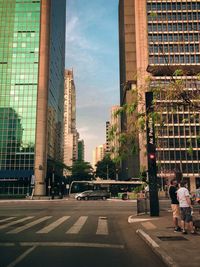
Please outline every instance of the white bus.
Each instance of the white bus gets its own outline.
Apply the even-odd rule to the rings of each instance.
[[[105,180],[102,180],[98,179],[100,180],[88,181],[73,181],[70,185],[69,192],[69,196],[73,196],[78,193],[80,193],[84,191],[93,190],[105,190],[111,194],[111,197],[115,197],[118,196],[118,193],[124,193],[131,192],[136,188],[141,186],[144,184],[143,182],[138,180],[128,181]]]

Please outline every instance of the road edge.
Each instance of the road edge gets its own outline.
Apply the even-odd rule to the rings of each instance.
[[[145,242],[152,250],[166,265],[166,266],[171,267],[178,267],[180,266],[176,263],[174,261],[157,243],[145,232],[141,229],[137,229],[136,232]]]

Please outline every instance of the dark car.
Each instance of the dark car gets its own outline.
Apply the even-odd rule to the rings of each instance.
[[[82,200],[82,199],[86,200],[91,199],[101,199],[105,200],[110,197],[110,193],[106,192],[108,191],[98,190],[88,190],[90,191],[85,191],[77,194],[75,197],[77,200]]]

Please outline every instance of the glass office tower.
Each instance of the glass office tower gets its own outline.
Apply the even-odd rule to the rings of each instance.
[[[1,193],[8,193],[8,187],[12,189],[14,193],[18,194],[26,193],[20,188],[26,188],[29,184],[32,175],[38,176],[37,172],[40,171],[43,178],[42,185],[45,186],[45,180],[48,167],[47,162],[48,159],[62,161],[62,123],[63,105],[64,63],[65,47],[65,34],[66,0],[60,0],[58,4],[56,0],[42,0],[38,1],[26,0],[0,0],[0,181]],[[41,163],[36,165],[36,159],[40,161],[43,156]]]

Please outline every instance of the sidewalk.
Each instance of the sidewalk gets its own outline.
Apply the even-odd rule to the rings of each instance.
[[[186,236],[178,232],[174,232],[174,228],[172,222],[172,214],[170,210],[168,211],[164,211],[160,213],[160,217],[151,217],[148,215],[133,216],[129,217],[129,222],[134,223],[137,229],[137,233],[152,249],[161,259],[165,262],[166,266],[181,267],[195,267],[200,266],[200,231],[197,231],[198,235],[191,235],[189,232]]]

